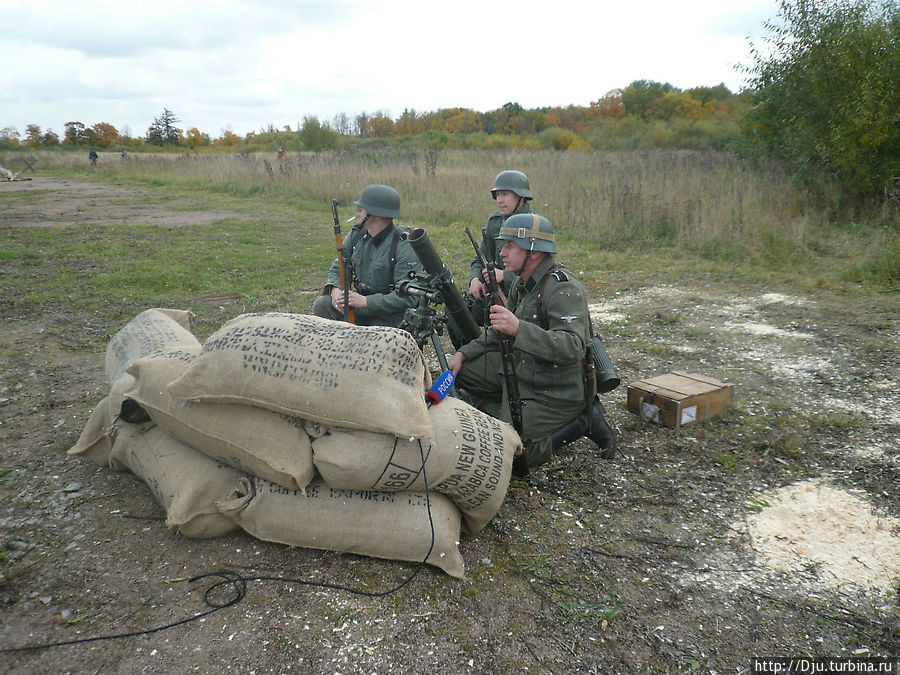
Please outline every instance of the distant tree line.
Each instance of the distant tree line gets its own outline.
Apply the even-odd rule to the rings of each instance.
[[[386,111],[362,112],[352,117],[340,112],[332,121],[323,121],[315,116],[306,116],[296,129],[286,126],[276,130],[271,124],[257,132],[250,132],[243,138],[226,129],[215,140],[195,127],[185,131],[175,125],[181,120],[168,108],[151,123],[143,137],[134,138],[118,132],[112,124],[98,123],[89,127],[81,122],[67,122],[62,140],[50,128],[44,133],[38,125],[28,125],[24,139],[11,129],[0,130],[0,144],[11,146],[46,147],[59,145],[108,147],[112,145],[184,148],[260,146],[313,151],[336,149],[356,139],[392,139],[431,135],[426,142],[441,145],[453,144],[446,137],[455,135],[514,136],[525,146],[524,138],[555,130],[570,133],[556,138],[555,149],[590,149],[589,141],[579,142],[578,136],[604,124],[631,118],[647,121],[694,121],[704,119],[723,118],[736,131],[736,114],[746,107],[742,97],[731,92],[724,84],[681,91],[668,83],[641,80],[610,92],[588,106],[549,107],[526,109],[514,101],[485,113],[464,108],[450,108],[424,112],[406,108],[395,120]]]

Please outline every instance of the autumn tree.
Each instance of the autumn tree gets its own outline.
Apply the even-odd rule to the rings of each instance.
[[[444,130],[453,133],[473,133],[483,130],[479,113],[469,109],[457,109],[454,113],[445,120]]]
[[[26,139],[25,144],[30,147],[37,147],[43,145],[42,139],[44,138],[40,126],[35,124],[30,124],[26,126]]]
[[[703,103],[684,92],[676,91],[670,91],[649,104],[644,116],[648,118],[665,120],[678,119],[696,119],[703,115]]]
[[[214,141],[214,145],[233,147],[239,143],[240,137],[231,130],[223,130],[222,136]]]
[[[93,125],[91,129],[93,133],[93,142],[101,147],[108,147],[119,140],[119,132],[112,124],[100,122]]]
[[[590,118],[593,120],[619,120],[625,117],[627,113],[625,106],[622,100],[622,90],[618,89],[614,89],[609,92],[599,99],[590,103]]]
[[[193,149],[204,146],[210,145],[211,142],[209,136],[200,132],[197,127],[193,127],[186,132],[184,139],[188,146]]]
[[[368,118],[362,130],[362,136],[369,137],[385,138],[392,135],[394,123],[392,119],[385,113],[378,111]]]
[[[424,117],[417,114],[416,109],[404,109],[403,113],[395,122],[393,132],[395,136],[421,134],[427,130]]]

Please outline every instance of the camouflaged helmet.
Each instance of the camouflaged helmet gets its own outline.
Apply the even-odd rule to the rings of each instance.
[[[529,180],[525,174],[519,171],[511,170],[500,172],[495,179],[491,192],[492,198],[496,200],[496,192],[499,190],[508,190],[525,199],[529,200],[533,198],[530,189]]]
[[[555,239],[552,225],[547,218],[534,214],[515,214],[507,218],[499,233],[498,240],[511,240],[524,250],[538,251],[556,254]]]
[[[358,201],[352,203],[363,208],[369,215],[387,218],[401,218],[399,193],[394,189],[388,186],[379,184],[373,184],[365,187]]]

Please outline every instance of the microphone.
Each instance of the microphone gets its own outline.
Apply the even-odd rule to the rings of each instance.
[[[448,369],[442,372],[429,390],[425,395],[426,402],[428,407],[441,402],[445,398],[452,388],[455,380],[455,377],[452,371]]]

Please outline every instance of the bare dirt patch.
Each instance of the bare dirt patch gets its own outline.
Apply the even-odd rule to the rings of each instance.
[[[195,225],[208,225],[219,221],[242,217],[234,211],[196,210],[187,199],[167,201],[165,207],[155,200],[147,203],[144,190],[59,178],[37,177],[30,181],[0,182],[0,227],[68,227],[87,223],[102,224],[153,225],[176,227]]]
[[[675,370],[690,370],[736,383],[736,407],[722,418],[675,432],[644,422],[624,410],[625,385],[605,397],[610,416],[621,432],[619,457],[603,462],[586,440],[570,445],[526,481],[513,482],[501,512],[478,537],[462,537],[467,578],[458,580],[426,567],[404,588],[379,598],[299,583],[338,584],[373,592],[388,590],[414,572],[414,565],[270,544],[240,532],[209,541],[191,540],[165,528],[163,511],[135,477],[65,456],[108,387],[103,374],[104,344],[116,329],[103,316],[29,307],[3,316],[0,338],[0,649],[154,629],[210,610],[202,598],[213,580],[187,581],[195,575],[227,568],[247,577],[280,577],[296,581],[250,581],[242,601],[188,623],[145,635],[2,655],[5,672],[473,673],[746,672],[754,655],[897,656],[900,642],[900,604],[895,560],[900,512],[900,301],[895,294],[800,293],[699,276],[676,286],[640,286],[625,278],[592,290],[594,320],[625,383]],[[4,229],[83,222],[161,222],[179,211],[145,193],[129,204],[130,190],[31,180],[33,196],[3,200],[0,223]],[[810,485],[832,499],[821,518],[803,511],[807,537],[832,553],[857,548],[856,560],[880,572],[870,578],[814,554],[784,513],[782,534],[772,511],[791,490]],[[216,326],[233,301],[226,295],[193,307],[202,326]],[[782,565],[769,549],[795,541],[791,565]],[[184,224],[214,221],[223,215],[186,210]],[[139,208],[148,213],[135,221],[118,218]],[[836,525],[835,499],[846,507]]]

